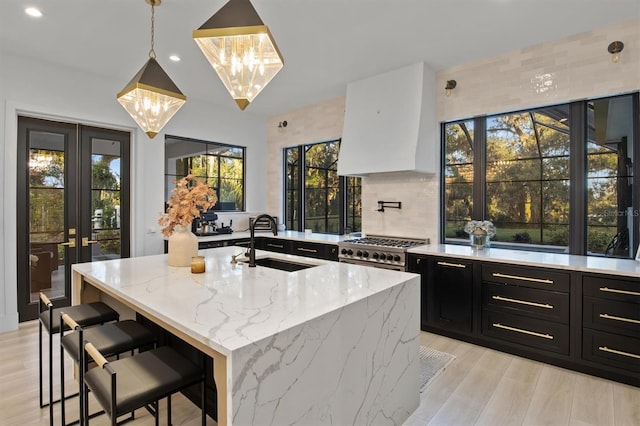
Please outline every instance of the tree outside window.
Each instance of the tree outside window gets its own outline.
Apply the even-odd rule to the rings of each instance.
[[[345,232],[353,232],[361,230],[361,192],[360,179],[353,177],[340,177],[337,173],[337,165],[340,140],[298,146],[285,149],[285,222],[288,229],[296,230],[311,229],[315,232],[324,233],[341,234]]]
[[[462,230],[468,220],[492,220],[497,230],[493,245],[577,254],[602,255],[629,258],[634,256],[638,243],[639,222],[638,215],[640,201],[632,189],[639,171],[636,129],[640,128],[639,97],[635,94],[552,106],[525,111],[482,117],[443,124],[443,234],[445,242],[466,244],[467,235]],[[474,132],[474,128],[487,129],[483,132]]]

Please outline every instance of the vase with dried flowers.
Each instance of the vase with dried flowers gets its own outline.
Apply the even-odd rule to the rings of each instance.
[[[198,246],[198,239],[191,231],[191,224],[194,219],[200,216],[200,211],[205,210],[214,205],[217,199],[214,190],[205,183],[195,179],[192,173],[174,182],[176,186],[171,192],[166,213],[162,214],[158,222],[162,227],[162,234],[168,238],[168,266],[179,266],[183,267],[190,266],[192,257],[197,256]]]
[[[464,230],[470,237],[470,244],[473,250],[481,250],[487,247],[490,247],[490,238],[494,236],[496,232],[494,224],[489,220],[482,221],[470,220],[465,226]]]

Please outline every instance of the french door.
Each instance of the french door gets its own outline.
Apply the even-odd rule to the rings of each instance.
[[[71,264],[128,257],[130,253],[129,229],[130,182],[130,133],[70,123],[64,123],[26,117],[18,117],[17,212],[17,284],[19,321],[25,321],[37,318],[39,309],[39,293],[43,292],[58,306],[70,305],[71,300]]]

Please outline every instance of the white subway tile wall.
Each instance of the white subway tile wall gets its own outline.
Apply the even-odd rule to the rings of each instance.
[[[521,49],[517,51],[439,71],[436,77],[436,87],[441,87],[436,100],[438,122],[542,106],[586,98],[593,98],[640,90],[640,19],[628,22]],[[370,234],[425,238],[437,243],[440,215],[439,176],[408,172],[371,175],[363,179],[363,232]],[[268,180],[267,210],[282,217],[283,158],[281,148],[301,144],[333,140],[341,137],[343,125],[345,98],[338,98],[271,117],[267,120]],[[616,40],[624,41],[625,47],[618,63],[613,63],[607,49],[609,43]],[[378,200],[402,202],[402,210],[388,209],[383,213],[376,212]],[[451,79],[457,80],[457,86],[448,98],[443,94],[446,81]],[[287,120],[287,128],[278,129],[278,123]],[[439,146],[440,141],[427,141]]]
[[[640,86],[640,20],[636,19],[619,25],[608,27],[529,47],[517,51],[440,71],[437,75],[436,87],[441,87],[437,101],[437,118],[439,122],[542,106],[575,100],[613,95],[638,90]],[[616,39],[625,44],[619,63],[613,63],[607,46]],[[448,97],[444,96],[444,88],[447,80],[456,80],[457,86]]]

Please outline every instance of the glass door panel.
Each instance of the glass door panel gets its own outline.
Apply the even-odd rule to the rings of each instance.
[[[93,138],[92,143],[92,151],[91,162],[92,166],[91,211],[91,234],[88,242],[91,248],[91,261],[121,258],[121,178],[121,162],[120,153],[121,145],[119,141]]]
[[[24,117],[18,119],[17,243],[18,309],[20,322],[38,318],[39,292],[43,291],[58,307],[71,304],[71,264],[129,256],[129,137],[129,133],[118,131]]]
[[[33,130],[29,135],[28,185],[29,227],[28,237],[30,278],[29,283],[29,301],[38,302],[40,290],[50,298],[66,298],[65,283],[65,246],[61,245],[65,240],[65,156],[65,135]]]

